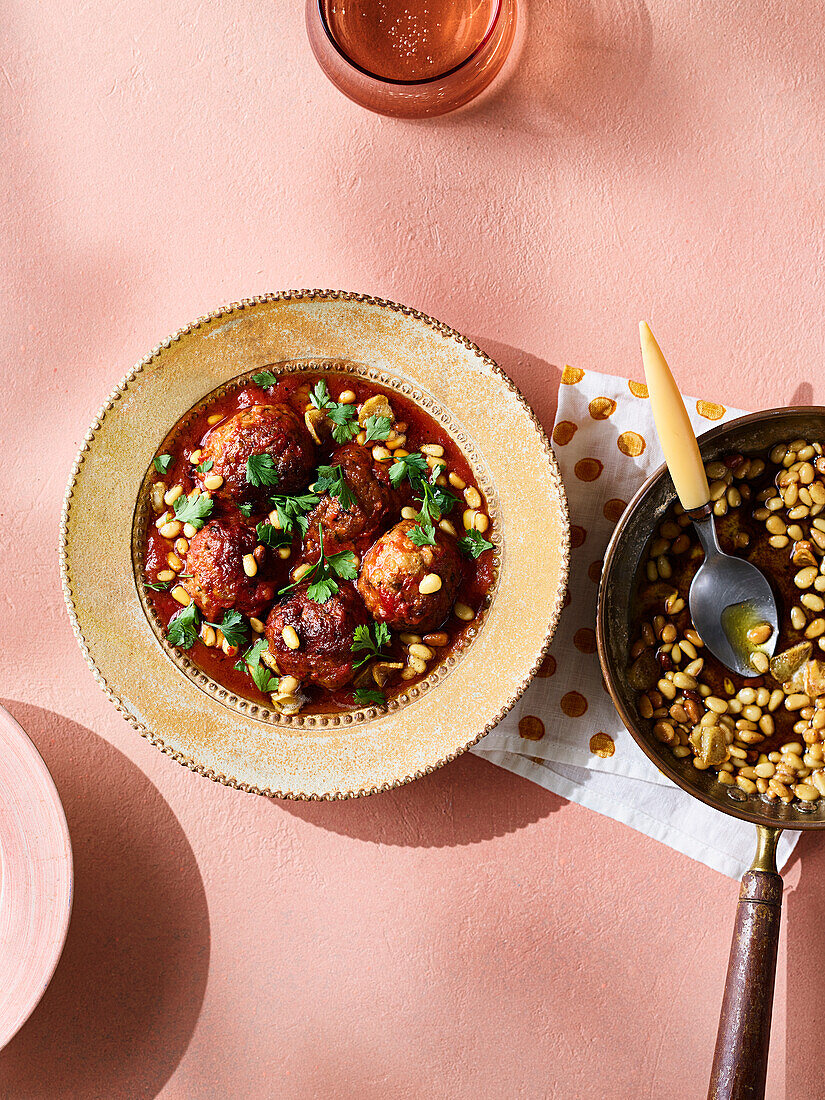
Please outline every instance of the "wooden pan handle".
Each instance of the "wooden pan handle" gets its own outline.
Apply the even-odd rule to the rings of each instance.
[[[708,1095],[709,1100],[763,1100],[765,1091],[780,923],[783,882],[775,869],[756,867],[746,872],[742,880]],[[776,841],[776,831],[765,829],[770,847],[771,863]],[[761,837],[760,850],[767,840]]]

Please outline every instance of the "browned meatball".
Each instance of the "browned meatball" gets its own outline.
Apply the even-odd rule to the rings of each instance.
[[[255,529],[233,519],[216,519],[207,524],[191,539],[186,559],[186,574],[192,574],[181,582],[208,620],[216,622],[224,610],[234,608],[246,615],[259,616],[274,597],[274,584],[259,574],[253,578],[246,576],[243,565],[243,557],[256,549],[257,541]]]
[[[329,465],[342,467],[346,483],[357,499],[345,511],[336,497],[324,493],[320,502],[310,514],[306,542],[306,555],[310,558],[317,557],[319,538],[318,526],[320,522],[323,531],[325,552],[332,553],[342,550],[364,550],[373,542],[393,504],[394,496],[386,466],[374,461],[369,450],[356,443],[349,443],[337,449],[329,460]]]
[[[202,449],[202,462],[211,459],[214,464],[202,478],[218,475],[224,479],[220,492],[237,501],[263,502],[273,493],[290,493],[304,488],[309,481],[316,462],[315,445],[304,424],[290,406],[282,404],[252,406],[242,410],[215,428]],[[278,480],[276,485],[254,486],[247,481],[247,461],[252,455],[269,454],[273,460]]]
[[[396,629],[427,632],[435,629],[447,617],[463,574],[462,562],[454,539],[436,528],[434,546],[418,546],[407,537],[407,532],[416,525],[415,521],[406,520],[397,524],[376,541],[363,557],[358,588],[372,616]],[[419,590],[420,583],[427,574],[436,574],[442,581],[437,592],[422,594]]]
[[[337,593],[320,605],[309,598],[307,585],[301,585],[286,599],[273,608],[266,623],[265,636],[282,675],[291,675],[303,683],[315,683],[329,690],[340,688],[351,680],[354,672],[354,663],[358,656],[351,649],[355,627],[370,621],[363,603],[352,584],[341,582]],[[290,649],[283,639],[284,627],[293,627],[299,639],[299,649]]]

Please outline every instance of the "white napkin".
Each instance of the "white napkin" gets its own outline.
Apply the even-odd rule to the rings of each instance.
[[[638,383],[576,368],[564,368],[552,441],[568,494],[572,532],[569,602],[563,612],[546,663],[515,708],[471,751],[560,795],[618,820],[729,876],[739,878],[749,866],[755,849],[755,827],[709,808],[679,789],[651,763],[624,728],[603,685],[595,644],[596,599],[602,558],[618,516],[647,476],[663,462],[645,386]],[[743,412],[690,398],[685,402],[697,435]],[[780,868],[787,861],[799,837],[797,832],[782,833],[776,854]],[[614,754],[602,757],[593,751],[601,743]]]

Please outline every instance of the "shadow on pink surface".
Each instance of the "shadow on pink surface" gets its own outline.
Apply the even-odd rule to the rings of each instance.
[[[557,406],[558,390],[562,372],[559,367],[521,349],[484,337],[470,336],[474,343],[500,366],[511,379],[518,380],[517,385],[541,423],[549,438],[552,431]]]
[[[802,836],[784,873],[786,880],[793,875],[796,864],[800,864],[798,885],[786,891],[784,900],[787,941],[786,1042],[787,1098],[823,1096],[822,1075],[815,1052],[821,1048],[821,1021],[825,1015],[825,984],[822,960],[825,947],[825,838],[822,833]]]
[[[293,802],[272,800],[272,807],[330,832],[384,845],[429,848],[465,846],[508,834],[540,820],[565,806],[565,800],[478,757],[465,753],[455,761],[412,783],[378,795],[339,802]]]
[[[30,705],[9,701],[4,704],[29,734],[49,767],[65,807],[74,852],[75,884],[73,912],[65,949],[52,981],[34,1014],[0,1055],[0,1096],[32,1098],[115,1099],[157,1095],[186,1052],[202,1005],[210,960],[210,924],[204,888],[193,852],[173,812],[147,777],[118,750],[89,730],[54,713]]]

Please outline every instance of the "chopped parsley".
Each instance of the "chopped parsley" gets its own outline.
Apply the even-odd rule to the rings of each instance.
[[[281,528],[286,533],[291,533],[296,525],[302,534],[306,534],[308,527],[308,520],[307,515],[319,502],[319,497],[312,492],[298,496],[286,496],[278,495],[272,496],[271,501],[275,508]]]
[[[257,524],[256,530],[258,541],[263,544],[271,548],[275,549],[286,546],[290,546],[292,541],[292,536],[284,530],[266,522],[262,522]]]
[[[389,470],[389,474],[392,485],[397,488],[406,477],[414,487],[418,480],[427,477],[429,470],[425,456],[418,451],[401,457],[397,457]]]
[[[268,388],[278,383],[278,376],[274,373],[268,370],[264,370],[253,375],[252,378],[255,383],[263,388]]]
[[[489,549],[493,549],[493,545],[490,541],[486,540],[480,532],[475,530],[469,530],[458,542],[458,546],[462,553],[469,557],[476,559],[484,552]]]
[[[168,471],[173,461],[173,456],[168,454],[163,454],[155,457],[153,460],[154,469],[159,473],[164,474]]]
[[[248,483],[256,487],[267,486],[276,486],[279,482],[279,477],[274,460],[269,453],[252,454],[247,460],[246,467],[246,479]]]
[[[196,471],[202,474],[207,473],[213,468],[214,463],[213,459],[209,458],[195,467]]]
[[[254,507],[252,503],[246,502],[238,505],[238,509],[241,514],[247,518],[251,517]]]
[[[310,401],[317,409],[326,409],[332,402],[326,382],[322,377],[315,385],[310,396]]]
[[[300,580],[280,590],[278,595],[282,595],[296,588],[298,584],[304,583],[308,584],[307,593],[310,599],[319,604],[325,603],[331,596],[338,592],[339,588],[336,577],[346,580],[354,580],[357,574],[357,559],[351,551],[342,551],[328,557],[323,554],[323,531],[319,522],[320,551],[318,560]]]
[[[316,408],[325,412],[327,417],[332,423],[332,436],[336,443],[343,444],[349,442],[358,434],[359,429],[355,406],[342,404],[331,399],[325,379],[321,379],[316,383],[310,396],[310,401]]]
[[[279,685],[279,678],[273,675],[266,665],[261,660],[261,655],[268,647],[267,641],[263,638],[258,638],[235,665],[236,670],[248,672],[259,691],[265,694],[271,693],[277,690]]]
[[[435,545],[435,524],[459,502],[456,496],[444,487],[434,484],[444,467],[440,463],[431,471],[427,464],[425,456],[419,453],[413,453],[395,460],[389,471],[390,479],[394,487],[398,487],[405,479],[409,480],[414,496],[422,503],[416,525],[407,532],[407,537],[417,546]]]
[[[337,498],[342,509],[346,512],[356,501],[356,497],[346,482],[342,465],[318,467],[318,477],[315,483],[311,488],[315,493],[326,492]]]
[[[174,616],[169,623],[167,631],[167,638],[170,644],[182,649],[189,649],[197,640],[200,619],[198,609],[194,602],[189,605]]]
[[[366,442],[377,440],[386,440],[389,436],[392,425],[390,418],[373,415],[366,418],[365,426]]]
[[[384,622],[374,622],[371,627],[367,625],[359,625],[355,629],[350,649],[354,652],[366,651],[365,656],[355,663],[354,668],[359,668],[374,658],[389,658],[389,654],[382,652],[382,647],[389,645],[391,638],[390,630]]]
[[[356,700],[361,703],[374,703],[380,706],[386,705],[386,698],[383,692],[365,688],[360,688],[355,691],[354,696]]]
[[[200,529],[213,510],[213,500],[204,494],[200,494],[197,498],[191,500],[184,494],[175,500],[173,505],[176,518],[182,523],[189,524],[196,529]]]
[[[432,522],[423,521],[418,523],[407,532],[407,537],[416,545],[420,547],[425,546],[433,546],[436,544],[435,535],[435,529]],[[418,519],[422,519],[421,514]]]
[[[229,646],[240,646],[246,642],[248,626],[242,615],[237,611],[233,609],[225,612],[221,623],[211,623],[207,624],[221,631]]]

